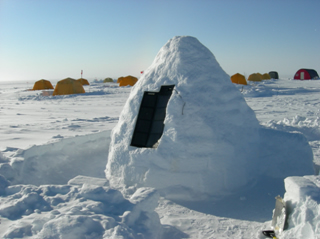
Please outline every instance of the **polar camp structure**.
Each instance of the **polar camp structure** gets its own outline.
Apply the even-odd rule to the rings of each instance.
[[[129,86],[127,85],[131,86],[135,85],[135,84],[138,80],[139,79],[130,75],[129,75],[125,77],[119,77],[117,81],[118,84],[119,82],[119,86]]]
[[[112,78],[108,77],[104,79],[103,83],[108,83],[109,82],[113,83],[114,82]]]
[[[259,73],[255,73],[258,74],[261,79],[262,79],[262,74],[258,72]]]
[[[318,79],[319,77],[318,73],[315,70],[311,69],[299,69],[294,76],[294,79],[299,80],[305,80]]]
[[[268,73],[264,73],[264,75],[263,73],[261,77],[262,79],[263,80],[270,80],[271,78],[269,74]]]
[[[71,78],[67,78],[62,80],[57,83],[53,92],[53,96],[57,95],[61,95],[78,94],[85,93],[85,91],[81,83],[77,80]]]
[[[271,78],[274,79],[279,79],[279,75],[277,71],[271,71],[268,73]]]
[[[228,74],[222,69],[212,53],[194,37],[184,36],[178,36],[169,40],[160,50],[152,63],[132,89],[121,113],[117,124],[112,131],[108,158],[105,173],[111,187],[133,190],[142,187],[153,187],[162,195],[170,199],[177,199],[190,201],[205,199],[208,195],[217,196],[232,194],[254,180],[257,174],[264,174],[269,176],[272,170],[272,177],[277,177],[283,180],[286,175],[306,174],[312,172],[312,151],[306,140],[305,145],[310,148],[310,155],[302,155],[291,141],[299,138],[280,134],[285,139],[280,151],[279,146],[275,144],[269,129],[261,128],[253,111],[247,104],[242,94],[232,83]],[[283,168],[289,162],[282,162],[288,158],[295,167]],[[290,156],[283,157],[283,151]],[[299,156],[299,161],[294,160]]]
[[[252,81],[257,82],[262,81],[262,75],[258,73],[254,73],[250,75],[249,76],[247,80],[249,81]]]
[[[238,84],[247,85],[247,80],[246,82],[245,76],[239,73],[237,73],[231,76],[231,81],[234,83]]]
[[[81,78],[80,78],[76,81],[78,81],[83,85],[90,85],[87,79]]]
[[[32,90],[39,90],[54,89],[54,88],[51,83],[50,81],[43,79],[40,80],[35,82],[35,83]]]
[[[112,132],[106,171],[106,176],[112,187],[154,187],[169,198],[175,198],[182,194],[187,195],[183,198],[188,200],[197,195],[194,200],[206,194],[218,195],[229,192],[238,187],[247,183],[248,177],[254,176],[254,163],[248,163],[255,158],[258,152],[254,146],[258,141],[258,131],[259,123],[250,107],[246,103],[241,93],[232,83],[229,76],[220,66],[211,52],[194,37],[180,36],[170,40],[162,47],[151,65],[144,73],[132,89],[127,101],[120,115],[118,123]],[[247,143],[253,146],[249,153],[243,149]],[[220,169],[221,164],[229,165],[228,169]],[[195,144],[188,144],[191,138]],[[243,139],[243,135],[249,136]]]

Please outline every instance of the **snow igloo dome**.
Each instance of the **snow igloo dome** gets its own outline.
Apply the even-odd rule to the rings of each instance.
[[[254,175],[257,164],[257,143],[259,139],[259,124],[253,111],[246,103],[240,92],[232,83],[229,77],[220,66],[211,52],[194,37],[186,36],[176,36],[168,41],[160,50],[151,65],[144,73],[132,89],[127,101],[120,115],[119,122],[112,132],[107,165],[105,172],[111,186],[116,187],[154,187],[163,195],[169,198],[178,198],[186,200],[198,200],[207,195],[214,196],[226,195],[247,184]],[[160,113],[152,106],[162,104]],[[145,121],[144,117],[151,116],[151,121]],[[157,116],[157,112],[162,114],[162,118]],[[168,94],[162,92],[168,90]],[[160,98],[165,100],[161,103]]]

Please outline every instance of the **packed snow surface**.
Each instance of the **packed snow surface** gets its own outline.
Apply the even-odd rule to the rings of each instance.
[[[0,82],[1,117],[0,136],[0,238],[223,238],[262,238],[261,230],[270,229],[276,195],[284,197],[289,211],[287,228],[278,238],[320,238],[319,225],[320,178],[312,170],[312,160],[317,171],[320,164],[319,97],[320,81],[297,81],[289,79],[270,80],[244,86],[232,84],[211,53],[197,39],[189,37],[174,37],[160,50],[154,61],[134,87],[120,87],[115,83],[92,82],[90,86],[84,86],[86,94],[59,96],[49,96],[53,91],[28,91],[34,84],[30,82]],[[157,148],[137,148],[129,146],[143,91],[159,91],[160,85],[175,84],[175,89],[168,103],[164,132]],[[220,171],[217,180],[207,181],[209,173]],[[128,171],[128,163],[136,171],[137,179],[133,178],[134,174]],[[198,60],[200,64],[189,62],[186,57]],[[112,164],[116,172],[107,172]],[[150,171],[141,182],[144,171]]]

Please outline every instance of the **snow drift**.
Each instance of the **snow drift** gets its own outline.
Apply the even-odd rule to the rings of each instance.
[[[150,188],[141,188],[129,199],[125,199],[119,191],[106,187],[94,185],[77,183],[75,178],[72,182],[79,185],[43,185],[38,187],[31,185],[20,185],[7,187],[5,190],[5,198],[1,200],[0,216],[16,222],[11,224],[7,231],[2,232],[4,238],[37,238],[66,238],[70,239],[87,238],[161,238],[162,234],[162,228],[158,214],[154,210],[158,204],[159,197],[156,191]],[[0,178],[0,182],[4,179]]]
[[[151,65],[133,88],[121,114],[117,126],[113,129],[106,171],[106,176],[112,187],[152,187],[158,189],[160,193],[168,198],[173,198],[187,200],[197,200],[211,196],[221,196],[232,193],[263,174],[270,174],[269,169],[275,167],[280,168],[270,176],[283,178],[287,176],[312,174],[312,152],[303,135],[295,136],[280,133],[281,141],[276,138],[266,129],[261,128],[252,110],[246,103],[238,89],[231,83],[230,78],[222,69],[211,52],[194,37],[174,37],[162,47]],[[145,91],[158,92],[163,85],[174,85],[174,90],[168,103],[164,125],[163,135],[155,148],[132,147],[130,144],[142,98]],[[294,147],[293,142],[303,145],[298,151]],[[288,157],[283,157],[282,153],[292,156],[289,163]],[[287,150],[279,150],[278,143]],[[287,164],[293,166],[288,169]],[[274,151],[271,155],[268,150]],[[298,166],[299,170],[293,169]]]

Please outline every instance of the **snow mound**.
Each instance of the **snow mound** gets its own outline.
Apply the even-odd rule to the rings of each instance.
[[[19,185],[6,187],[5,192],[5,197],[0,197],[0,216],[14,221],[3,235],[4,238],[68,238],[72,239],[87,238],[161,238],[162,232],[162,226],[158,214],[154,211],[158,204],[159,195],[154,189],[148,188],[141,188],[129,199],[125,199],[119,191],[106,187],[87,184],[81,186],[61,185],[47,185],[38,187],[30,185]]]
[[[288,213],[287,220],[287,230],[284,230],[280,238],[317,238],[320,234],[320,205],[319,207],[320,199],[320,176],[305,176],[303,177],[289,177],[285,179],[285,186],[286,192],[284,196]]]
[[[186,197],[189,193],[190,199],[208,194],[213,195],[225,194],[247,183],[254,175],[256,164],[255,160],[258,138],[258,131],[259,125],[253,111],[249,108],[239,90],[231,83],[230,78],[221,68],[212,53],[195,38],[191,37],[174,37],[160,50],[152,64],[133,88],[119,119],[118,125],[114,128],[111,141],[106,174],[112,186],[116,187],[127,186],[146,186],[155,187],[168,197]],[[167,107],[164,132],[157,148],[138,148],[130,146],[131,138],[134,130],[136,119],[144,91],[153,91],[158,92],[162,85],[175,85],[174,90]]]
[[[281,84],[281,81],[278,79],[272,79],[270,80],[265,80],[258,82],[249,82],[248,85],[243,85],[235,84],[235,85],[242,93],[245,97],[263,97],[284,96],[293,96],[297,94],[306,94],[314,92],[315,93],[319,93],[319,89],[315,88],[307,89],[309,88],[299,87],[298,85],[294,85],[297,87],[290,88],[286,88],[282,87],[277,89],[277,85]],[[300,82],[292,82],[292,85],[299,83]]]
[[[112,132],[107,166],[105,172],[111,186],[116,188],[127,187],[153,187],[159,190],[160,194],[170,199],[197,200],[204,199],[208,196],[220,196],[233,193],[262,175],[269,175],[271,169],[271,177],[279,177],[283,179],[288,176],[312,174],[312,151],[303,136],[277,133],[261,128],[254,113],[246,103],[241,93],[231,82],[229,77],[220,66],[212,53],[195,38],[186,36],[179,36],[171,39],[162,47],[153,62],[133,88],[121,114],[117,125]],[[174,89],[167,106],[163,133],[156,148],[134,147],[130,146],[142,98],[145,91],[158,92],[163,85],[174,85]],[[290,163],[293,167],[287,167],[288,161],[287,153],[294,158]],[[291,146],[300,143],[302,145],[296,149]],[[300,166],[298,170],[294,169],[296,163]],[[273,134],[280,136],[279,141]],[[280,143],[283,150],[276,143]]]
[[[298,131],[304,134],[309,141],[311,141],[320,140],[320,131],[319,127],[320,123],[320,118],[318,117],[315,119],[311,119],[297,115],[291,119],[285,118],[283,120],[279,121],[272,120],[267,122],[265,125],[270,128],[276,129],[284,131],[289,131],[291,132]]]

